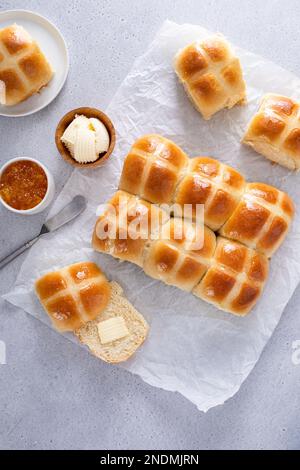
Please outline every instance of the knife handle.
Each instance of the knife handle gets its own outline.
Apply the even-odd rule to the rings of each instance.
[[[38,236],[27,242],[23,245],[7,256],[0,260],[0,269],[4,267],[18,256],[28,249],[38,240],[40,235],[38,235]]]

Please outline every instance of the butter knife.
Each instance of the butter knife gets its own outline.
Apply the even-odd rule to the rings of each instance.
[[[39,238],[43,235],[47,233],[52,232],[58,229],[75,218],[83,212],[86,207],[86,199],[81,195],[76,195],[64,208],[51,218],[44,223],[38,236],[27,242],[9,255],[0,260],[0,269],[4,267],[18,256],[35,244]]]

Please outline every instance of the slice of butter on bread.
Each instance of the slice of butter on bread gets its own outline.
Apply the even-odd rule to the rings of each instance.
[[[105,344],[110,343],[127,336],[130,334],[125,321],[123,317],[114,317],[103,321],[101,321],[97,324],[100,341],[102,345]]]
[[[94,355],[108,363],[116,363],[123,362],[130,358],[143,343],[147,336],[149,330],[149,326],[143,317],[123,295],[123,290],[119,284],[115,282],[111,282],[111,299],[107,307],[96,319],[87,323],[82,327],[74,332],[81,343],[86,345]]]

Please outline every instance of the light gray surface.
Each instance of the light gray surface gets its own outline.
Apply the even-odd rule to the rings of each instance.
[[[300,366],[292,363],[292,343],[300,338],[299,287],[288,306],[276,331],[257,365],[236,396],[223,405],[203,414],[180,395],[166,392],[144,384],[140,379],[123,370],[106,365],[66,340],[30,316],[0,300],[0,340],[5,341],[7,350],[7,365],[0,365],[0,448],[43,449],[109,448],[132,449],[202,449],[259,448],[300,449]],[[300,76],[299,51],[300,2],[296,0],[222,0],[208,1],[193,0],[59,1],[24,1],[0,1],[0,10],[22,8],[36,11],[46,16],[60,28],[69,46],[71,65],[68,81],[60,96],[49,107],[33,116],[16,119],[0,118],[0,163],[19,155],[39,158],[53,171],[58,191],[65,182],[71,170],[57,155],[53,138],[55,127],[61,115],[71,108],[89,105],[104,109],[128,71],[134,59],[143,52],[165,18],[180,22],[198,23],[212,30],[221,31],[235,43],[274,61]],[[0,258],[38,232],[46,214],[24,218],[10,213],[0,207]],[[15,280],[22,258],[0,272],[0,293],[6,292]]]

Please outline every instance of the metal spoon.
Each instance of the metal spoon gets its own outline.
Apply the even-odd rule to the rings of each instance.
[[[0,260],[0,269],[2,268],[22,253],[28,249],[43,235],[47,233],[52,232],[69,222],[81,214],[86,207],[86,199],[82,195],[78,195],[73,198],[71,202],[66,205],[63,209],[51,218],[44,223],[38,236],[29,241],[9,255]]]

